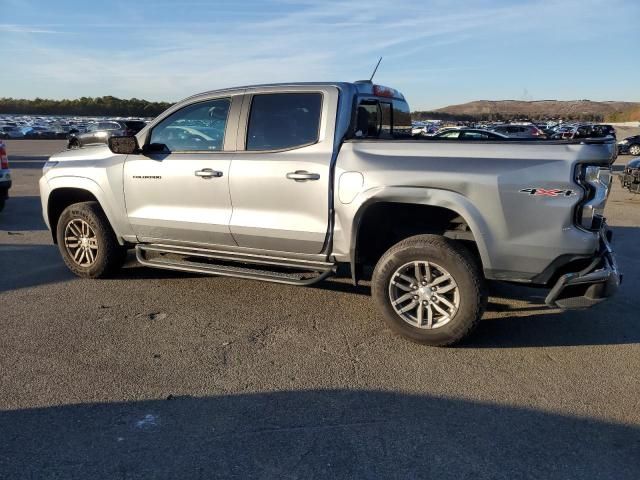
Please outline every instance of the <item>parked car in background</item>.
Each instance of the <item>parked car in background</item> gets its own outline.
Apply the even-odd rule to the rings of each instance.
[[[468,129],[446,129],[437,133],[430,138],[437,140],[505,140],[510,138],[505,135],[482,129]]]
[[[6,149],[6,145],[0,139],[0,211],[2,211],[4,207],[6,200],[8,197],[9,188],[10,190],[12,183],[10,172],[9,169],[8,158]]]
[[[511,138],[533,138],[542,139],[546,138],[545,133],[533,124],[527,124],[523,125],[515,124],[506,124],[495,126],[490,128],[491,131],[504,135]]]
[[[640,194],[640,158],[636,158],[629,162],[626,166],[621,176],[621,181],[623,188],[627,188],[630,192]]]
[[[34,139],[46,138],[45,139],[51,138],[55,138],[56,132],[51,129],[47,127],[41,126],[31,126],[33,127],[28,127],[23,130],[25,138]]]
[[[599,125],[593,125],[593,130],[595,134],[600,137],[607,136],[611,136],[616,139],[616,132],[615,128],[611,125],[601,124],[597,124]]]
[[[107,143],[108,139],[113,136],[129,136],[137,134],[147,123],[139,120],[110,120],[108,121],[101,121],[88,126],[86,133],[70,133],[68,140],[68,148],[79,148],[85,145],[96,144],[102,144]]]
[[[20,138],[24,137],[24,133],[22,131],[18,126],[9,125],[5,125],[0,127],[0,138],[11,139],[16,138]]]
[[[437,132],[438,127],[432,124],[413,124],[412,127],[412,136],[425,136],[432,135]]]
[[[618,142],[618,154],[630,154],[636,156],[640,156],[640,135],[634,135],[626,138]]]

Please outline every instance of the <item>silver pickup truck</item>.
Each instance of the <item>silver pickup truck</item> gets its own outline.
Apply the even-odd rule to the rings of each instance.
[[[464,339],[480,321],[486,301],[485,282],[488,278],[548,288],[547,305],[565,308],[590,307],[615,293],[620,281],[603,213],[611,182],[610,166],[617,152],[613,138],[573,141],[434,141],[412,138],[409,106],[400,92],[366,81],[351,83],[302,83],[243,87],[203,93],[178,102],[133,137],[111,137],[109,144],[64,151],[51,157],[43,169],[40,188],[44,218],[67,266],[80,277],[101,278],[123,264],[127,249],[134,248],[139,263],[153,267],[307,286],[333,275],[350,276],[353,282],[368,280],[381,313],[394,331],[412,340],[431,345],[450,345]]]

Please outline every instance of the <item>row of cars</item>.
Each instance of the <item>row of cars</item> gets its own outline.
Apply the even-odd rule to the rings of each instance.
[[[581,123],[537,124],[529,123],[493,124],[482,123],[461,125],[450,125],[444,126],[440,123],[414,122],[412,126],[412,134],[417,137],[440,139],[472,140],[531,139],[569,140],[585,138],[600,138],[610,136],[616,139],[616,131],[613,125]],[[618,141],[618,154],[629,154],[635,156],[640,156],[640,135],[633,135]]]
[[[616,137],[615,129],[612,125],[579,123],[537,124],[531,122],[511,123],[471,123],[463,125],[448,126],[444,127],[440,124],[420,122],[414,122],[412,130],[413,135],[428,137],[436,137],[444,131],[475,129],[498,134],[500,138],[535,139],[548,139],[561,140],[612,136]]]
[[[135,118],[121,118],[109,119],[98,117],[71,117],[49,116],[33,116],[27,115],[17,116],[0,116],[0,139],[67,139],[73,135],[80,135],[91,132],[113,128],[113,123],[118,123],[118,128],[122,129],[125,122],[141,122],[142,126],[146,124],[145,119]]]

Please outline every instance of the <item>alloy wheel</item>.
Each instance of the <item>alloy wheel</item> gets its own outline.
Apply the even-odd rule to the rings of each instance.
[[[389,286],[389,296],[393,309],[404,321],[414,327],[425,329],[433,329],[441,327],[448,323],[457,313],[460,303],[460,295],[458,286],[451,274],[437,264],[425,261],[413,261],[403,265],[393,273]]]
[[[82,267],[89,267],[95,263],[98,252],[98,242],[95,231],[92,228],[86,221],[77,218],[68,222],[65,228],[64,237],[65,246],[73,262]]]

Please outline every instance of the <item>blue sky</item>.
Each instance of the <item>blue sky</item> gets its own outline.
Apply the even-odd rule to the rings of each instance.
[[[101,0],[0,0],[0,96],[56,98],[109,95],[173,101],[201,91],[244,84],[290,81],[353,80],[368,78],[379,56],[385,57],[375,80],[403,91],[414,109],[427,109],[479,99],[576,99],[640,101],[640,0],[476,0],[472,1],[412,0],[364,0],[351,2],[291,0],[252,1],[158,0]]]

